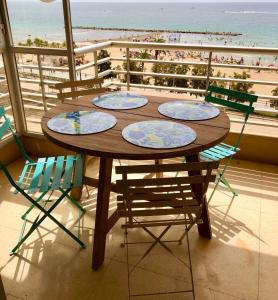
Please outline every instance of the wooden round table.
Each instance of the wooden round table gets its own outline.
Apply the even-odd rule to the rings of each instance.
[[[99,180],[85,177],[83,182],[89,185],[98,187],[97,206],[96,212],[95,229],[93,249],[93,268],[96,270],[101,266],[104,260],[106,235],[118,219],[115,212],[108,220],[108,214],[110,191],[114,189],[111,183],[111,178],[113,159],[145,160],[149,159],[153,159],[157,161],[164,158],[169,158],[185,156],[187,161],[199,161],[198,153],[203,150],[207,149],[223,140],[229,132],[230,126],[230,121],[226,113],[222,112],[215,118],[209,120],[197,121],[180,121],[171,119],[161,115],[158,111],[158,105],[175,99],[159,96],[147,96],[149,103],[141,108],[126,110],[110,110],[98,108],[90,102],[97,95],[85,97],[77,100],[67,101],[50,110],[44,115],[41,123],[43,132],[52,142],[67,149],[80,153],[100,158]],[[152,149],[140,147],[129,143],[123,138],[121,133],[124,127],[133,123],[148,120],[170,120],[184,124],[190,127],[196,132],[197,136],[196,140],[192,143],[186,146],[174,149]],[[47,127],[47,123],[49,119],[63,112],[91,110],[92,109],[109,113],[117,117],[117,122],[116,126],[109,130],[101,133],[86,135],[68,135],[56,133]],[[204,207],[202,216],[204,224],[198,225],[199,234],[207,238],[211,238],[211,231],[207,207]],[[196,192],[201,191],[202,187],[196,186]]]

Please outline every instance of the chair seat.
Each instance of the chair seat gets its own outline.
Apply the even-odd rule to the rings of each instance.
[[[223,143],[221,143],[201,152],[200,153],[200,159],[204,161],[214,161],[219,160],[232,156],[237,153],[240,149],[230,145]]]
[[[37,162],[27,161],[26,162],[18,181],[18,186],[29,194],[32,194],[38,191],[42,192],[46,192],[50,190],[68,189],[72,187],[80,187],[82,183],[83,161],[81,155],[69,155],[67,156],[50,157],[44,158],[39,158]]]

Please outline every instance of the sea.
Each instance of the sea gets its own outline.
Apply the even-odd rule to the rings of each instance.
[[[258,47],[278,47],[278,3],[269,3],[265,2],[255,3],[204,3],[176,3],[169,1],[169,3],[101,3],[76,1],[71,3],[71,8],[74,40],[78,42],[122,38],[134,36],[141,34],[132,29],[170,30],[176,30],[200,32],[231,32],[241,34],[237,36],[206,34],[184,34],[166,33],[161,35],[168,41],[173,41],[182,43],[232,45]],[[10,20],[15,44],[28,38],[38,37],[52,41],[65,41],[63,18],[62,0],[57,0],[50,3],[46,0],[27,1],[7,0]],[[80,29],[79,26],[88,27],[129,28],[131,31]]]

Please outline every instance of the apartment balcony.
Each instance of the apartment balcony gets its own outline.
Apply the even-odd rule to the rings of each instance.
[[[31,47],[14,45],[11,38],[12,33],[8,23],[7,7],[0,3],[0,21],[4,23],[0,30],[0,106],[4,106],[26,151],[33,157],[65,155],[71,152],[51,143],[42,133],[41,123],[43,115],[60,104],[54,84],[71,80],[104,78],[104,86],[109,91],[129,91],[144,95],[156,95],[171,100],[180,99],[203,100],[210,84],[230,87],[237,84],[250,85],[249,91],[259,96],[254,112],[248,120],[240,146],[241,150],[235,157],[227,171],[227,179],[240,196],[233,197],[224,187],[219,187],[209,205],[213,235],[211,240],[199,237],[196,226],[189,233],[197,300],[277,299],[278,290],[276,280],[278,273],[278,241],[277,237],[278,223],[278,157],[277,153],[278,129],[278,95],[272,92],[278,85],[278,66],[265,63],[257,65],[251,63],[259,58],[267,62],[269,58],[278,57],[278,48],[268,48],[159,43],[125,41],[107,41],[73,48],[69,14],[69,1],[62,0],[65,21],[66,45],[62,48]],[[169,291],[186,289],[190,281],[190,273],[180,260],[186,252],[186,244],[173,243],[171,249],[176,253],[177,259],[173,259],[158,243],[131,279],[132,285],[128,284],[128,264],[135,265],[134,260],[144,252],[144,247],[137,245],[129,246],[129,262],[127,258],[127,247],[120,247],[124,240],[124,232],[121,226],[123,221],[118,221],[107,235],[105,261],[102,267],[96,272],[91,269],[97,196],[97,188],[84,189],[80,203],[87,210],[82,223],[81,239],[86,243],[86,249],[80,250],[52,221],[45,221],[22,246],[17,255],[9,256],[10,251],[17,241],[21,223],[21,216],[29,205],[22,196],[15,194],[4,174],[0,171],[0,231],[2,239],[0,251],[1,275],[7,299],[57,300],[62,299],[128,299],[128,294],[146,293],[151,295],[140,299],[155,299],[151,294],[155,292],[166,293],[158,299],[192,299],[190,295],[166,295]],[[18,178],[24,163],[12,137],[9,133],[0,143],[0,160],[6,164],[14,177]],[[244,118],[234,110],[226,109],[231,122],[231,130],[225,139],[226,143],[232,143],[238,135]],[[74,213],[70,204],[63,203],[55,212],[54,216],[76,232],[76,225],[73,221]],[[149,237],[138,228],[128,234],[131,241],[149,241]],[[98,158],[92,158],[86,171],[90,177],[97,177],[99,168]],[[161,66],[182,67],[186,72],[161,71]],[[109,215],[116,209],[116,193],[111,193]],[[173,228],[166,237],[171,240],[178,238],[178,231]],[[237,78],[233,73],[246,71],[250,76]],[[139,161],[120,160],[122,165],[139,164]],[[174,158],[166,162],[179,162],[181,158]],[[202,72],[195,74],[193,68],[201,68]],[[99,57],[101,51],[106,51],[106,57]],[[212,191],[213,185],[209,185],[208,196]],[[113,168],[113,182],[117,179]],[[5,38],[1,35],[5,26]],[[119,165],[118,161],[114,160],[114,166]],[[57,195],[53,193],[52,198],[56,199]]]

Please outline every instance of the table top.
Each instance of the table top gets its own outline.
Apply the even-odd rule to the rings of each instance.
[[[192,155],[209,148],[217,144],[223,140],[229,132],[230,126],[230,121],[226,113],[222,111],[217,117],[212,119],[199,121],[181,121],[172,119],[161,115],[158,111],[158,106],[164,103],[175,99],[173,98],[158,96],[147,96],[149,103],[142,107],[130,110],[110,110],[98,108],[90,102],[96,95],[81,98],[77,100],[68,100],[47,111],[43,117],[41,122],[42,130],[46,137],[54,143],[65,148],[76,152],[99,157],[125,159],[158,159]],[[180,123],[189,126],[196,132],[197,136],[196,140],[192,143],[183,147],[171,149],[154,149],[139,147],[127,142],[122,136],[122,130],[128,125],[133,123],[148,120],[166,120]],[[94,109],[97,111],[108,112],[116,117],[118,121],[115,127],[104,132],[83,136],[76,136],[57,133],[51,130],[47,126],[47,122],[53,117],[64,112],[89,110]]]

